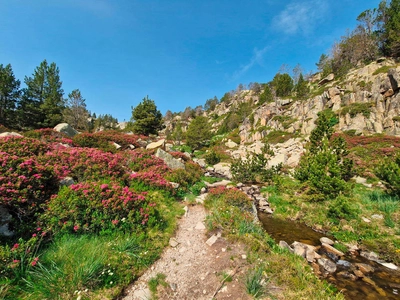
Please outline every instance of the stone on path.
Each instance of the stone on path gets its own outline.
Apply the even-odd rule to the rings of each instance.
[[[211,236],[206,242],[207,245],[211,246],[218,240],[218,236],[214,234],[214,235]]]
[[[196,230],[202,230],[206,229],[206,228],[203,222],[198,222],[195,227]]]

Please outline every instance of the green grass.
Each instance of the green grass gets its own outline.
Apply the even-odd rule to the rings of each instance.
[[[151,228],[130,233],[116,232],[106,235],[70,235],[58,236],[38,253],[39,261],[35,267],[31,267],[21,279],[10,281],[1,280],[0,299],[75,299],[79,296],[83,299],[113,299],[119,296],[124,288],[135,279],[139,277],[160,255],[176,228],[177,217],[183,213],[182,206],[166,193],[150,191],[147,196],[156,203],[160,214],[148,222],[154,224]]]
[[[159,285],[161,285],[165,287],[167,286],[167,284],[165,280],[166,279],[166,275],[161,273],[157,273],[155,277],[153,277],[148,281],[148,285],[152,295],[152,299],[156,300],[157,298],[158,300],[157,293],[157,289]]]
[[[390,69],[396,67],[394,66],[383,66],[374,71],[372,75],[377,75],[383,73],[387,73]]]
[[[264,295],[266,290],[265,286],[265,282],[263,274],[264,271],[262,267],[259,267],[258,269],[252,270],[247,274],[246,279],[246,290],[248,294],[252,295],[256,299],[260,298]]]
[[[243,280],[247,291],[256,298],[264,296],[268,293],[273,298],[273,291],[267,291],[267,283],[275,284],[283,288],[279,292],[281,297],[285,299],[344,299],[342,295],[337,293],[332,286],[321,281],[316,277],[304,259],[288,251],[281,249],[261,227],[261,226],[252,222],[253,216],[249,211],[240,209],[238,206],[231,206],[229,201],[220,195],[213,195],[211,192],[205,200],[205,206],[209,212],[206,221],[208,229],[212,231],[217,229],[221,231],[224,236],[236,242],[240,242],[246,245],[248,269],[251,270]],[[276,187],[269,186],[261,190],[265,193],[268,191],[270,193],[279,191]]]

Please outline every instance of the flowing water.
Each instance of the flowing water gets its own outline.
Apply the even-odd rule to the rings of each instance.
[[[362,300],[395,299],[400,299],[400,270],[395,271],[385,267],[373,261],[368,260],[360,256],[349,256],[351,255],[340,258],[347,262],[337,266],[337,271],[324,278],[338,288],[338,290],[342,291],[346,298],[353,300],[358,299]],[[274,218],[267,214],[259,213],[259,218],[262,223],[264,228],[273,239],[278,243],[282,240],[287,242],[289,245],[295,241],[315,246],[321,245],[319,239],[326,235],[316,232],[305,225],[294,221],[282,220]],[[365,276],[364,279],[359,278],[355,280],[350,279],[346,274],[352,274],[348,263],[360,263],[367,264],[373,267],[375,271]]]

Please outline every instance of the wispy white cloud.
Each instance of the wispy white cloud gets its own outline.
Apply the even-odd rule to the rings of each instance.
[[[272,20],[272,24],[274,28],[289,35],[300,34],[308,35],[312,32],[317,24],[324,19],[325,14],[328,12],[328,6],[327,1],[321,0],[310,0],[308,1],[293,1],[287,5],[283,11],[282,11]]]
[[[261,64],[263,60],[263,58],[265,54],[270,47],[271,46],[267,46],[262,49],[258,50],[260,49],[255,48],[253,52],[254,52],[253,55],[250,60],[247,64],[241,66],[238,70],[234,72],[232,76],[232,80],[235,80],[239,78],[243,75],[255,65],[257,64]]]

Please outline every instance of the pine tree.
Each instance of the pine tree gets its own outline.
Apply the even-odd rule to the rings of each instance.
[[[66,107],[63,112],[64,120],[76,129],[87,130],[89,125],[88,121],[89,113],[86,107],[85,99],[83,98],[79,89],[75,89],[68,95],[68,99],[66,101]]]
[[[295,173],[296,178],[309,186],[309,192],[316,200],[333,199],[343,193],[347,192],[349,188],[347,183],[353,175],[353,162],[347,158],[348,153],[346,149],[346,144],[343,138],[339,137],[332,139],[333,129],[336,119],[332,111],[329,110],[318,113],[319,117],[316,122],[317,126],[312,132],[310,136],[310,142],[307,153],[301,159],[298,167]]]
[[[59,76],[59,70],[55,63],[48,64],[46,60],[45,60],[35,69],[32,77],[25,77],[24,81],[27,87],[23,91],[23,95],[18,107],[19,118],[20,126],[24,128],[30,128],[53,127],[62,121],[62,112],[64,107],[62,83]]]
[[[153,134],[157,134],[159,130],[163,129],[163,122],[161,113],[157,108],[153,100],[149,99],[147,95],[134,109],[132,106],[132,115],[131,120],[132,124],[131,126],[133,131],[138,134],[142,134],[146,135]]]
[[[15,109],[21,93],[20,88],[20,81],[16,79],[13,73],[11,65],[9,64],[4,67],[0,63],[0,124],[10,128],[15,128],[17,124],[15,117]]]
[[[197,116],[189,125],[186,134],[186,143],[193,149],[198,149],[203,146],[207,144],[207,143],[210,139],[212,135],[211,130],[211,126],[208,122],[207,118],[203,116]]]
[[[309,92],[307,81],[305,81],[302,73],[300,73],[298,81],[295,88],[297,98],[301,99],[305,99],[307,96]]]

